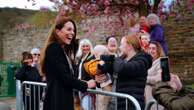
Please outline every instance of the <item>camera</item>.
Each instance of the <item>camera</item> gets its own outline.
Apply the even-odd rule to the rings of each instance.
[[[104,64],[102,65],[98,64],[98,69],[102,71],[104,73],[113,73],[113,64],[115,56],[113,55],[101,55],[100,58],[101,61],[104,61]]]
[[[170,77],[169,66],[169,58],[167,57],[161,57],[160,59],[160,63],[162,71],[162,73],[161,77],[162,81],[167,82],[165,81],[170,81]]]

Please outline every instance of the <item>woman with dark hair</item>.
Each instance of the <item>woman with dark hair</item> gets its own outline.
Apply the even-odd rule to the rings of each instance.
[[[26,81],[31,81],[40,82],[41,80],[40,74],[39,73],[37,69],[37,68],[31,66],[31,65],[33,62],[33,58],[31,54],[32,53],[27,52],[23,52],[22,54],[22,58],[21,63],[22,63],[22,67],[17,71],[15,77],[16,75],[16,79],[20,80],[21,82]]]
[[[21,63],[22,63],[22,67],[17,71],[15,76],[17,80],[20,80],[21,82],[26,81],[41,82],[41,77],[36,67],[32,67],[33,59],[33,55],[32,57],[31,53],[27,52],[23,52],[22,54],[22,58]],[[39,106],[39,99],[37,98],[33,98],[37,96],[38,96],[38,91],[34,91],[38,88],[35,86],[35,88],[31,87],[29,87],[29,85],[26,87],[30,88],[31,92],[31,94],[30,95],[26,95],[26,92],[24,88],[23,91],[23,96],[24,106],[25,110],[38,110]],[[30,101],[30,99],[33,100],[35,101]]]
[[[73,99],[73,89],[76,89],[80,91],[85,92],[88,88],[92,88],[96,86],[95,82],[94,80],[84,81],[79,80],[75,77],[74,76],[74,70],[72,64],[74,63],[75,59],[75,55],[77,50],[76,33],[76,26],[74,21],[68,18],[60,18],[56,23],[51,29],[41,55],[41,62],[40,60],[42,74],[46,75],[47,84],[47,88],[43,107],[43,110],[74,110]]]

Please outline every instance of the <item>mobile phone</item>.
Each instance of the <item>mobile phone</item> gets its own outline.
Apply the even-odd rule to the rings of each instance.
[[[169,58],[167,57],[161,57],[160,60],[161,70],[162,68],[162,73],[161,77],[162,81],[167,82],[165,81],[170,81],[170,77],[169,64]]]

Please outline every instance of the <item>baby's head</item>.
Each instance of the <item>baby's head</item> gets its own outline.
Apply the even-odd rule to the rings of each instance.
[[[106,46],[102,45],[96,45],[93,50],[93,53],[96,59],[100,59],[100,56],[103,55],[107,55],[108,54],[108,50]]]

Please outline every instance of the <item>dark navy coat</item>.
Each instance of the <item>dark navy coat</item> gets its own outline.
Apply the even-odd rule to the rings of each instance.
[[[72,72],[70,71],[70,67],[64,51],[62,47],[57,42],[53,42],[55,43],[52,43],[47,47],[45,59],[45,68],[47,83],[47,87],[46,94],[44,102],[43,110],[74,110],[73,91],[74,88],[83,92],[87,90],[87,83],[79,80],[73,76]]]
[[[151,41],[155,41],[159,42],[162,47],[164,51],[165,55],[168,55],[168,51],[167,44],[165,40],[164,34],[164,30],[162,26],[158,24],[151,26],[150,39]]]

